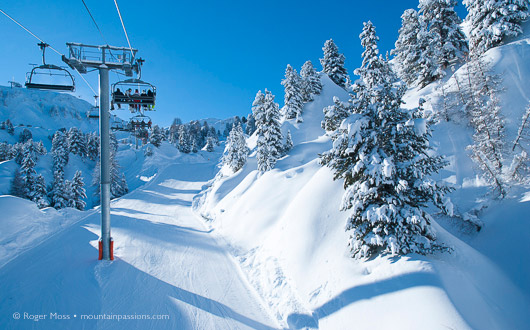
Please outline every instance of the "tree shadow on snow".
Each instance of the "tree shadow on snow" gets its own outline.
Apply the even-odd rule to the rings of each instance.
[[[312,315],[294,313],[288,316],[287,320],[290,329],[314,328],[318,328],[319,320],[331,315],[332,314],[353,303],[373,298],[382,295],[415,287],[422,286],[443,287],[438,277],[434,274],[422,272],[416,272],[398,276],[372,283],[356,286],[346,290],[341,293],[313,311]]]

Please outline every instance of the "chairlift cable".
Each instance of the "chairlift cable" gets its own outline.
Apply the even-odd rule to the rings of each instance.
[[[41,42],[46,44],[43,40],[33,33],[28,29],[16,20],[10,16],[5,12],[1,9],[0,10],[1,14],[2,13],[11,20],[22,28],[30,34]],[[62,56],[63,54],[58,51],[50,45],[48,43],[48,47],[54,51],[59,55]]]
[[[114,0],[115,5],[121,22],[126,38],[129,46],[129,48],[131,52],[132,57],[134,58],[134,53],[133,53],[131,44],[122,18],[121,12],[118,5],[117,0]]]
[[[102,32],[99,27],[87,5],[84,0],[82,0],[84,6],[92,20],[97,29],[100,34],[100,35],[105,43],[108,44],[108,43]]]
[[[107,45],[109,44],[107,40],[103,34],[91,12],[86,3],[84,0],[82,0],[83,3],[86,10],[91,18],[99,33],[102,39]],[[114,55],[110,51],[109,53],[114,59]]]
[[[63,56],[63,54],[58,51],[50,45],[45,42],[40,38],[19,22],[13,18],[0,8],[0,12],[3,14],[30,34],[41,42],[47,44],[47,48],[48,47],[58,54],[58,55]],[[75,69],[75,70],[87,85],[92,91],[93,93],[97,94],[95,91],[85,78],[79,73],[77,69]]]

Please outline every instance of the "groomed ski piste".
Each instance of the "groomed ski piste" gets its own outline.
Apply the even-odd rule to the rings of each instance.
[[[379,256],[369,260],[355,260],[350,257],[347,244],[349,235],[344,229],[348,213],[338,211],[344,188],[341,181],[333,181],[331,170],[318,164],[318,154],[330,149],[331,141],[320,126],[323,108],[333,103],[333,95],[347,101],[349,95],[322,74],[323,91],[314,101],[306,104],[303,111],[303,123],[283,122],[282,131],[291,130],[294,147],[272,170],[261,175],[256,171],[255,136],[247,138],[251,153],[247,164],[236,174],[218,166],[223,149],[222,144],[212,153],[183,154],[165,141],[150,158],[130,144],[119,144],[118,159],[126,175],[131,192],[111,202],[111,219],[115,261],[98,261],[97,243],[100,231],[99,207],[85,211],[47,208],[40,211],[33,202],[6,195],[16,166],[11,160],[0,163],[0,270],[0,329],[529,329],[530,317],[530,188],[522,186],[512,189],[504,200],[489,200],[486,196],[488,189],[478,176],[465,148],[471,143],[472,130],[464,123],[445,122],[434,127],[433,144],[438,154],[445,155],[451,163],[438,176],[457,188],[450,196],[459,214],[478,214],[483,227],[477,234],[467,222],[437,214],[433,225],[439,242],[451,247],[453,251],[424,256],[412,254],[403,257]],[[530,38],[523,37],[489,51],[484,55],[503,76],[502,112],[506,119],[507,141],[514,137],[530,97]],[[405,97],[406,107],[416,107],[420,97],[426,98],[435,112],[437,101],[436,84],[444,83],[448,90],[454,88],[450,72],[444,79],[421,90],[410,90]],[[31,104],[30,99],[47,104],[44,108],[69,109],[74,98],[54,99],[55,93],[20,91],[18,104]],[[21,110],[9,104],[0,108],[1,120],[35,110],[29,106]],[[51,160],[43,157],[36,166],[44,169]],[[74,160],[70,167],[83,166],[81,160]],[[33,124],[34,137],[39,137],[37,124]],[[71,119],[72,126],[79,126],[80,120]],[[75,119],[75,114],[60,114]],[[48,132],[39,135],[44,141]],[[481,206],[480,213],[471,212]]]

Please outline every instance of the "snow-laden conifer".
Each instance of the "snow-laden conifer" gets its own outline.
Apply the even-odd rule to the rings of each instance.
[[[154,125],[153,128],[152,133],[149,139],[149,142],[153,145],[158,148],[161,144],[163,139],[163,136],[162,131],[158,125]]]
[[[418,36],[421,28],[418,13],[413,9],[408,9],[401,15],[402,25],[399,31],[398,39],[395,44],[395,49],[391,51],[395,57],[395,61],[394,61],[397,74],[407,85],[412,86],[417,81],[418,75],[418,64],[422,51],[419,47],[418,40]]]
[[[222,160],[224,165],[228,166],[233,172],[236,172],[242,168],[246,163],[249,150],[247,146],[246,141],[241,125],[238,123],[233,125],[233,127],[228,136],[224,153]]]
[[[437,35],[438,42],[434,44],[436,52],[438,56],[437,62],[443,66],[441,67],[446,67],[456,59],[464,56],[468,51],[468,47],[465,35],[460,27],[461,21],[454,8],[458,3],[454,0],[420,0],[419,5],[419,12],[424,18],[428,26],[429,31]]]
[[[11,158],[10,156],[11,152],[11,145],[5,142],[0,142],[0,162],[2,162]]]
[[[322,89],[322,85],[319,74],[315,69],[311,61],[307,60],[303,65],[300,71],[300,75],[302,79],[302,83],[303,97],[304,102],[309,102],[313,100],[313,95],[319,95]]]
[[[61,170],[65,167],[68,162],[69,158],[69,150],[67,137],[64,132],[59,130],[55,132],[52,141],[52,149],[51,149],[53,161],[53,167],[54,171]]]
[[[86,157],[87,153],[87,143],[86,136],[79,129],[75,127],[71,127],[66,134],[68,143],[69,152],[75,155],[78,155],[82,157]]]
[[[375,26],[370,21],[363,23],[363,30],[359,37],[361,40],[361,44],[365,50],[362,54],[362,65],[353,72],[357,75],[363,77],[363,83],[370,91],[375,86],[380,85],[386,75],[391,73],[394,75],[387,62],[379,53],[377,43],[379,38],[376,34]],[[393,75],[392,79],[394,79]]]
[[[283,148],[284,154],[288,153],[293,147],[294,145],[292,139],[291,131],[289,130],[288,130],[285,143]]]
[[[70,194],[69,199],[69,206],[75,208],[79,210],[83,210],[86,206],[86,202],[83,200],[87,197],[85,189],[81,171],[77,170],[72,180],[73,181],[68,182],[68,189]]]
[[[190,137],[188,129],[186,125],[180,125],[178,129],[178,138],[177,147],[181,152],[186,153],[190,153],[191,151],[191,144]]]
[[[43,208],[50,206],[49,203],[50,205],[47,195],[47,190],[44,177],[40,174],[36,176],[33,186],[31,196],[31,200],[36,203],[38,207],[42,209]]]
[[[264,95],[260,90],[257,94],[253,104],[253,115],[256,121],[258,139],[257,144],[257,154],[258,170],[263,173],[273,168],[278,158],[281,157],[283,148],[282,143],[283,138],[282,136],[280,122],[280,113],[278,104],[274,102],[274,96],[270,91],[266,90]]]
[[[446,163],[442,157],[432,156],[429,141],[431,134],[430,123],[422,118],[418,110],[409,110],[401,108],[404,88],[394,85],[392,75],[384,74],[377,77],[376,72],[385,72],[385,70],[367,70],[371,67],[377,68],[381,66],[369,66],[370,59],[364,57],[362,70],[360,71],[366,106],[345,120],[333,136],[333,148],[321,156],[321,162],[334,170],[335,179],[344,179],[345,193],[342,200],[341,209],[351,211],[346,228],[351,234],[350,243],[351,253],[354,258],[365,258],[377,253],[405,254],[413,252],[422,254],[431,252],[439,246],[434,243],[435,235],[431,227],[431,217],[426,211],[426,206],[430,202],[440,205],[449,188],[430,179],[429,175],[438,172]],[[379,59],[372,43],[362,43],[373,49],[362,54]],[[369,31],[370,25],[365,25],[365,31]]]
[[[285,73],[285,79],[283,79],[281,83],[284,87],[284,107],[282,108],[282,112],[286,119],[290,119],[301,118],[302,111],[304,99],[303,95],[302,80],[295,69],[293,69],[291,65],[288,64]]]
[[[347,103],[343,102],[337,97],[333,97],[334,105],[328,106],[323,109],[324,115],[324,119],[321,123],[321,127],[327,131],[327,132],[331,132],[336,130],[340,126],[341,122],[349,116],[352,112],[351,106]]]
[[[345,58],[343,54],[339,53],[338,48],[332,39],[328,39],[325,43],[322,49],[324,53],[324,58],[320,59],[323,70],[329,77],[334,83],[342,87],[346,87],[346,83],[347,71],[344,66]]]
[[[54,172],[54,177],[51,190],[50,191],[50,195],[51,205],[56,209],[61,209],[69,206],[69,192],[68,194],[66,183],[64,179],[64,172],[60,171]]]
[[[530,17],[530,4],[528,0],[463,0],[463,4],[467,7],[468,13],[466,20],[470,27],[470,40],[469,44],[471,52],[476,55],[480,55],[489,49],[500,44],[506,37],[512,36],[516,36],[522,33],[521,23]]]
[[[94,132],[87,135],[87,157],[91,160],[93,161],[97,159],[99,154],[99,136]]]
[[[434,81],[443,77],[445,73],[439,60],[442,56],[440,48],[438,45],[442,42],[439,35],[428,29],[427,23],[424,17],[420,15],[419,24],[420,22],[420,27],[417,38],[417,45],[420,50],[420,55],[417,61],[417,80],[415,84],[421,87],[424,87]]]

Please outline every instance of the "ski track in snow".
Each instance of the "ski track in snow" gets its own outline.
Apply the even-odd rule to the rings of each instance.
[[[241,272],[219,239],[214,238],[191,208],[192,198],[214,174],[214,163],[174,164],[167,167],[149,183],[111,204],[111,218],[112,236],[115,242],[115,261],[97,261],[97,243],[100,217],[98,212],[62,231],[16,258],[0,269],[0,316],[0,329],[275,329],[278,325],[256,293],[242,277]],[[100,314],[143,315],[169,315],[169,320],[81,320],[81,315],[96,315]],[[70,316],[70,320],[50,320],[50,313]],[[38,321],[24,319],[37,314],[45,315],[46,319]],[[14,319],[14,313],[20,313],[21,320]]]

